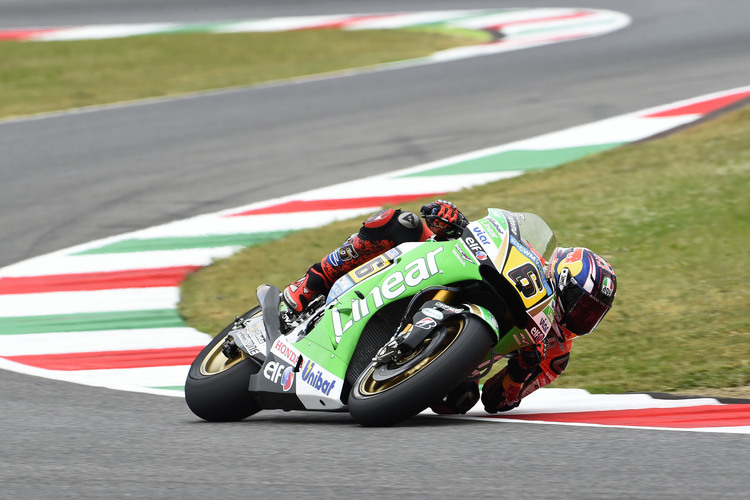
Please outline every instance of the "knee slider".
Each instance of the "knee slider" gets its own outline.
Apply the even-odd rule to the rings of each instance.
[[[374,229],[382,227],[389,223],[393,218],[396,211],[393,209],[385,209],[370,216],[364,223],[364,227],[368,229]]]
[[[549,365],[551,370],[556,374],[559,375],[565,370],[568,364],[570,355],[567,353],[563,355],[558,357],[557,357],[550,361]]]
[[[423,229],[421,219],[415,213],[392,209],[388,209],[377,213],[368,218],[363,225],[359,232],[359,237],[364,240],[372,241],[379,240],[386,240],[392,242],[392,245],[397,245],[409,241],[420,241]]]

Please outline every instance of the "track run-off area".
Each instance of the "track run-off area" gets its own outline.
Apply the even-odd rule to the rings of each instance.
[[[362,30],[402,29],[418,27],[434,29],[454,29],[483,31],[492,34],[492,40],[475,46],[442,51],[426,58],[437,61],[506,51],[606,34],[625,27],[630,23],[630,17],[619,12],[600,9],[561,8],[508,8],[500,9],[431,11],[425,12],[302,16],[226,21],[222,22],[105,24],[81,26],[31,28],[0,28],[0,41],[33,41],[40,42],[89,40],[161,34],[200,33],[216,34],[326,29]]]
[[[250,245],[271,241],[294,231],[370,213],[387,204],[404,203],[523,174],[530,170],[550,168],[593,154],[682,127],[750,98],[750,86],[702,96],[402,170],[195,217],[88,243],[0,268],[0,368],[76,383],[132,391],[182,397],[188,366],[211,337],[186,326],[177,312],[180,283],[187,274]],[[750,434],[750,404],[724,404],[713,398],[657,399],[645,394],[592,395],[583,390],[543,388],[526,399],[522,407],[500,415],[489,415],[478,408],[459,418],[581,425],[599,425]],[[352,193],[369,193],[365,196],[351,197]]]

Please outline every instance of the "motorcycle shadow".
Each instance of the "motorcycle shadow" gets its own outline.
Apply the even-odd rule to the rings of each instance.
[[[234,425],[263,424],[276,425],[295,424],[346,427],[351,426],[362,427],[347,413],[291,411],[273,410],[265,410],[238,422],[224,423],[217,423],[221,425]],[[406,428],[411,427],[427,428],[476,424],[477,422],[453,417],[434,414],[420,414],[390,427]],[[195,419],[194,423],[201,424],[210,424],[210,422]]]

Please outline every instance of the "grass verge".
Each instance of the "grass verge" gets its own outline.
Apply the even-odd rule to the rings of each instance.
[[[316,30],[275,33],[207,34],[179,34],[144,36],[117,39],[61,42],[3,42],[0,78],[0,117],[5,117],[197,91],[246,85],[421,57],[443,49],[476,44],[487,34],[444,30],[366,30],[360,31]]]
[[[662,139],[647,143],[630,145],[556,168],[456,193],[450,196],[470,219],[485,215],[487,206],[536,212],[547,220],[563,245],[587,245],[610,260],[619,276],[618,294],[615,306],[594,334],[575,341],[568,370],[555,383],[556,387],[581,387],[593,392],[655,391],[674,392],[750,385],[750,268],[744,265],[748,251],[750,220],[750,107]],[[292,234],[277,242],[250,248],[193,274],[183,285],[180,312],[188,322],[203,331],[214,332],[255,303],[254,288],[265,281],[281,287],[294,279],[358,228],[359,219]],[[420,202],[401,208],[417,210]]]

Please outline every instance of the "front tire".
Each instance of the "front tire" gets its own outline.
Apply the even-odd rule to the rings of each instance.
[[[360,376],[352,388],[348,403],[350,413],[357,422],[365,426],[386,426],[395,424],[419,413],[469,376],[485,357],[492,345],[493,335],[488,325],[479,319],[469,315],[453,316],[437,328],[414,352],[395,361],[379,365],[371,364]]]
[[[199,354],[191,365],[185,384],[185,397],[187,405],[195,415],[207,421],[218,422],[239,421],[261,410],[261,408],[248,390],[250,377],[259,371],[259,365],[253,360],[240,351],[237,357],[230,360],[222,351],[222,346],[227,335],[235,324],[231,324],[212,340]],[[261,314],[261,307],[256,307],[240,318],[244,319]]]

